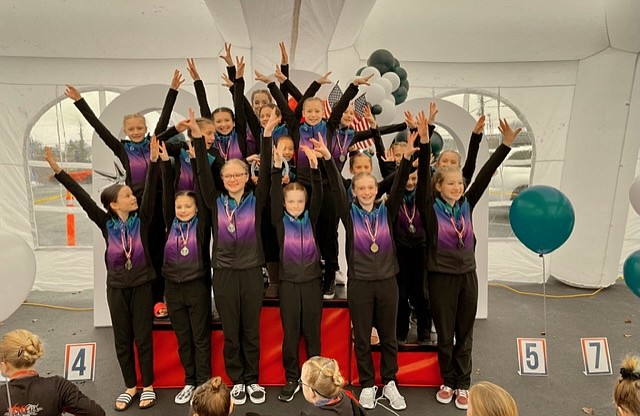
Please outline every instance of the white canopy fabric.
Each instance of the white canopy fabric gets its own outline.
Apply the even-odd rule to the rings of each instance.
[[[218,84],[225,65],[218,57],[226,41],[232,44],[234,55],[246,55],[248,75],[256,68],[269,74],[280,60],[277,42],[287,42],[292,69],[320,74],[333,70],[332,79],[347,85],[375,49],[389,49],[407,71],[410,85],[408,100],[423,99],[426,107],[429,99],[457,92],[487,93],[512,104],[526,119],[535,140],[531,184],[547,184],[561,189],[572,201],[576,214],[575,230],[565,245],[549,256],[549,273],[570,284],[585,287],[605,287],[616,281],[626,255],[640,247],[640,220],[629,204],[627,192],[634,177],[640,174],[638,154],[640,147],[640,0],[503,1],[499,0],[449,2],[413,0],[308,0],[236,1],[152,0],[125,1],[67,0],[62,2],[0,1],[0,135],[4,144],[0,159],[0,176],[4,181],[5,198],[0,199],[0,230],[19,235],[36,249],[37,273],[35,288],[59,290],[93,288],[93,252],[88,249],[43,249],[37,243],[26,151],[30,130],[44,112],[63,98],[64,85],[71,82],[83,91],[100,90],[124,92],[143,85],[167,84],[175,67],[186,73],[185,57],[194,57],[207,88],[211,107],[230,104],[229,92]],[[540,281],[540,263],[536,255],[514,239],[489,241],[489,280]],[[181,88],[193,94],[189,80]],[[187,109],[176,107],[175,111],[183,115]]]

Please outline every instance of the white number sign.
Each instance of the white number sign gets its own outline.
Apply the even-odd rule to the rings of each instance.
[[[96,343],[80,343],[78,344],[67,344],[65,348],[65,370],[64,375],[67,380],[71,381],[94,380],[95,374],[95,365]]]
[[[607,337],[597,337],[595,338],[581,338],[581,343],[584,366],[584,375],[607,375],[612,374],[612,370],[609,351]]]
[[[542,338],[517,338],[518,359],[519,367],[518,373],[521,375],[527,375],[544,376],[548,375],[547,362],[547,356],[546,339]]]

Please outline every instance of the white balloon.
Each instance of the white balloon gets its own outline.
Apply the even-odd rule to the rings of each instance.
[[[379,104],[382,108],[381,114],[376,117],[376,120],[379,125],[390,124],[394,120],[396,113],[396,109],[394,101],[390,99],[385,99]]]
[[[637,176],[633,182],[629,190],[629,196],[630,202],[635,211],[640,215],[640,176]]]
[[[365,68],[364,68],[360,75],[360,77],[366,77],[372,74],[373,74],[373,76],[370,81],[380,78],[381,75],[378,69],[374,67],[370,66]]]
[[[35,280],[36,267],[35,262],[35,256],[29,245],[21,238],[14,234],[11,234],[4,231],[0,231],[0,277],[2,284],[2,289],[0,292],[0,321],[3,321],[13,314],[26,299],[32,287]]]
[[[382,77],[372,81],[376,84],[381,85],[384,89],[385,91],[385,95],[390,96],[393,90],[392,89],[392,85],[391,81],[385,78]]]
[[[384,89],[380,84],[372,83],[369,88],[366,94],[366,98],[368,102],[374,105],[379,104],[387,98],[387,94],[386,94]]]
[[[400,85],[401,81],[399,76],[394,72],[390,71],[382,75],[382,78],[386,79],[390,81],[392,86],[392,92],[396,90]]]

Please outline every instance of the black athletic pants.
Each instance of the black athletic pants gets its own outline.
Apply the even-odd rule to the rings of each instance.
[[[315,279],[309,282],[297,283],[286,281],[280,281],[280,313],[284,334],[282,350],[286,381],[297,381],[300,377],[300,367],[298,349],[300,337],[305,337],[307,357],[319,356],[321,351],[321,325],[323,296],[320,279]]]
[[[477,308],[478,292],[478,285],[476,271],[463,274],[448,274],[433,272],[429,272],[428,282],[432,316],[438,338],[438,358],[441,374],[445,385],[455,389],[469,389],[471,379],[473,330]],[[456,341],[454,346],[454,333]]]
[[[185,371],[185,385],[200,385],[211,378],[211,300],[209,279],[198,279],[187,282],[179,283],[167,280],[165,291],[168,311],[170,315],[171,323],[178,341],[178,351],[181,363]]]
[[[397,276],[398,289],[399,293],[396,336],[398,340],[406,340],[409,329],[409,322],[411,311],[410,305],[413,306],[417,319],[417,333],[419,339],[429,335],[431,324],[431,318],[428,297],[424,292],[426,273],[424,266],[426,250],[424,245],[417,246],[412,248],[396,244],[397,250],[396,250],[398,262],[400,270]]]
[[[225,369],[233,384],[249,384],[258,383],[259,370],[260,338],[259,328],[264,286],[262,272],[260,267],[239,270],[229,269],[215,269],[213,281],[215,303],[221,319],[224,336],[224,353]]]
[[[153,318],[153,309],[151,281],[131,288],[119,288],[107,287],[107,300],[110,312],[114,337],[115,349],[119,365],[127,388],[134,388],[137,383],[134,355],[134,341],[137,350],[143,386],[150,386],[154,383],[152,334]]]
[[[370,337],[374,319],[380,340],[381,352],[381,359],[380,370],[382,381],[385,384],[395,379],[398,368],[397,358],[396,319],[398,299],[398,290],[395,277],[381,280],[364,280],[348,279],[348,305],[353,325],[355,352],[360,384],[364,387],[373,387],[375,379],[375,371],[371,354]]]

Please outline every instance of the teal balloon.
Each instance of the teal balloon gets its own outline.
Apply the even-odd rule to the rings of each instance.
[[[371,108],[371,113],[374,115],[378,115],[382,113],[382,107],[379,105],[373,105]]]
[[[373,52],[367,60],[367,65],[376,67],[380,72],[382,74],[389,71],[393,69],[394,67],[395,58],[391,52],[385,49],[380,49]]]
[[[401,81],[401,85],[402,85],[402,81],[405,81],[407,78],[407,74],[406,70],[402,67],[397,67],[392,69],[399,77]]]
[[[356,75],[356,76],[360,76],[362,72],[366,67],[367,66],[364,66],[357,70]]]
[[[409,86],[409,81],[406,79],[402,80],[401,79],[400,87],[404,87],[408,92]]]
[[[634,252],[628,256],[624,263],[623,272],[625,282],[629,288],[636,296],[640,297],[640,250]]]
[[[538,254],[546,254],[555,250],[563,244],[571,234],[575,223],[575,215],[573,207],[568,198],[560,191],[553,187],[542,185],[537,185],[530,187],[518,194],[512,202],[509,215],[511,226],[517,238],[527,247]]]
[[[393,68],[395,68],[400,66],[400,62],[398,61],[399,60],[394,58],[394,63]]]
[[[407,140],[407,135],[406,130],[404,130],[399,132],[394,136],[393,144],[394,143],[405,142],[406,144]]]
[[[442,150],[444,145],[444,141],[441,135],[436,131],[435,131],[431,134],[430,138],[430,142],[431,152],[435,159],[436,158],[438,157]]]
[[[406,88],[402,86],[401,86],[396,89],[396,90],[392,92],[395,102],[396,106],[404,102],[407,98],[408,93]]]

